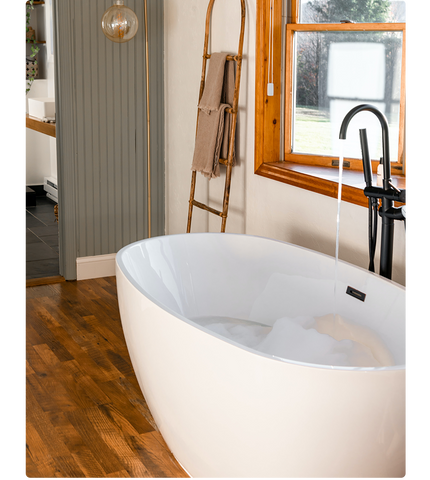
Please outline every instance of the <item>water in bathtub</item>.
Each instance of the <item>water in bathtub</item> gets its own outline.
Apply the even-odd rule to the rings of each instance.
[[[192,318],[193,321],[213,332],[247,347],[283,359],[323,365],[355,367],[384,367],[394,365],[393,357],[378,335],[370,329],[347,321],[338,315],[329,314],[321,317],[300,317],[294,318],[284,317],[280,318],[271,326],[245,320],[228,317],[208,317]]]

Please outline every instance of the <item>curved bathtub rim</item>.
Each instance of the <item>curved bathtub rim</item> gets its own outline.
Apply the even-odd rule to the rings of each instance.
[[[400,371],[405,370],[406,364],[386,367],[366,367],[338,366],[317,364],[292,360],[265,353],[239,343],[210,330],[175,311],[158,300],[142,288],[134,278],[129,275],[122,258],[124,252],[135,245],[146,243],[158,238],[171,237],[200,236],[228,236],[247,237],[261,239],[266,241],[279,243],[303,250],[329,259],[334,260],[332,256],[304,247],[287,242],[266,237],[254,235],[231,233],[220,233],[199,232],[195,233],[190,233],[167,235],[162,235],[141,240],[132,243],[125,246],[118,251],[115,258],[116,263],[126,279],[143,295],[154,304],[178,319],[203,332],[255,355],[259,355],[272,360],[309,368],[319,368],[333,370],[364,372],[393,371]],[[347,265],[371,275],[376,276],[380,281],[387,282],[400,290],[405,291],[405,287],[393,281],[380,276],[361,267],[349,263],[339,259],[339,263]]]

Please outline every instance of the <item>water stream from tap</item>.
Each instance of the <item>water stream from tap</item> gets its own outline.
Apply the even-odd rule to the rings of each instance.
[[[337,291],[338,271],[339,247],[340,216],[342,192],[343,170],[344,155],[343,152],[345,140],[340,140],[339,145],[339,164],[338,187],[337,213],[336,222],[336,236],[335,259],[334,286],[334,300],[333,317],[334,325],[336,322],[337,307],[336,296]]]

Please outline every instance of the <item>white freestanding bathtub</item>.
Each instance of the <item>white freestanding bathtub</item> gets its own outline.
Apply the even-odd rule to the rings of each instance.
[[[192,477],[403,477],[405,473],[405,289],[393,282],[343,262],[338,263],[335,311],[352,323],[372,330],[392,353],[393,365],[383,367],[360,367],[323,365],[285,359],[247,347],[210,330],[193,320],[207,317],[222,318],[227,317],[270,326],[280,317],[321,316],[334,312],[334,258],[282,242],[246,235],[204,233],[166,236],[140,241],[123,248],[117,255],[117,283],[120,312],[127,345],[139,384],[161,433],[175,457]],[[352,295],[345,293],[352,286]]]

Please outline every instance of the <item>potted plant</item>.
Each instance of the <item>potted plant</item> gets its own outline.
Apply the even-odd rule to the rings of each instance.
[[[31,51],[30,56],[26,58],[26,77],[27,81],[26,94],[29,92],[32,85],[37,75],[38,71],[38,66],[37,59],[35,58],[40,49],[36,43],[35,32],[30,25],[31,10],[34,10],[34,0],[28,0],[26,3],[27,10],[26,15],[26,42],[30,44]]]

